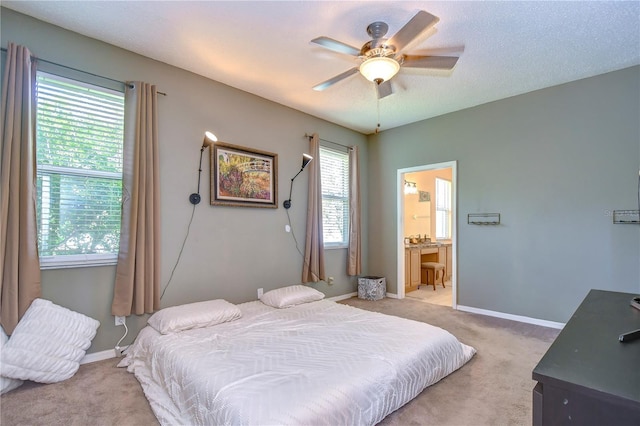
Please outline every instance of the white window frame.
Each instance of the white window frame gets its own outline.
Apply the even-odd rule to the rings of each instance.
[[[435,179],[436,195],[435,199],[436,207],[436,240],[448,240],[452,238],[452,182],[449,180],[436,177]],[[441,223],[443,214],[445,222],[444,225]],[[444,227],[444,233],[441,232]]]
[[[106,79],[79,71],[48,63],[38,64],[37,73],[46,75],[63,80],[68,80],[74,84],[93,88],[98,87],[102,90],[118,93],[124,96],[124,84]],[[40,255],[40,269],[56,269],[113,265],[117,263],[118,255],[117,251],[113,253],[106,253],[51,255]],[[96,170],[81,170],[50,165],[36,164],[36,171],[44,171],[57,173],[68,176],[97,177],[111,179],[122,180],[122,173],[118,173]],[[36,134],[36,150],[38,149],[37,132]],[[37,232],[40,237],[41,226]]]
[[[349,159],[348,152],[347,152],[322,145],[320,147],[320,156],[321,178],[322,180],[322,171],[323,151],[330,151],[334,154],[345,155],[346,171],[343,175],[345,179],[344,184],[346,187],[347,193],[345,197],[339,197],[325,194],[323,189],[322,199],[323,207],[323,240],[325,249],[342,249],[348,247],[349,239],[349,211],[350,205],[349,182]],[[327,227],[325,226],[324,213],[325,199],[342,200],[344,204],[345,212],[343,215],[343,224],[342,241],[338,242],[328,242],[326,237]]]

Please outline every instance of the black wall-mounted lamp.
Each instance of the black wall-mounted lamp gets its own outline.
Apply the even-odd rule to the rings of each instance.
[[[291,180],[291,182],[289,198],[283,202],[283,207],[288,210],[291,206],[291,199],[292,189],[293,183],[295,179],[304,169],[307,165],[308,163],[312,161],[313,157],[305,153],[303,156],[302,161],[302,165],[300,170]]]
[[[201,197],[199,193],[200,189],[200,185],[202,168],[202,163],[203,153],[206,148],[210,147],[217,141],[217,137],[210,131],[206,131],[205,135],[201,149],[199,167],[198,181],[197,192],[193,193],[189,196],[189,200],[191,204],[196,205],[200,203]]]

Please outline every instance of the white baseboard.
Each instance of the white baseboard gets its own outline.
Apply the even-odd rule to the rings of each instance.
[[[510,314],[482,309],[461,305],[457,305],[457,310],[489,316],[511,320],[541,326],[558,329],[564,329],[565,323],[556,322],[538,319],[529,317]]]
[[[343,295],[327,298],[328,300],[337,301],[348,299],[352,297],[354,297],[358,295],[357,291]],[[390,293],[386,292],[386,297],[398,299],[398,295],[394,293]]]
[[[85,364],[104,360],[116,357],[115,356],[115,350],[113,349],[87,354],[81,359],[80,364]]]
[[[354,292],[350,293],[338,296],[327,298],[328,300],[337,301],[348,299],[352,297],[357,296],[357,292]]]

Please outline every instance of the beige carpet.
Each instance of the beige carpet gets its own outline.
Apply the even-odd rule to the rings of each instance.
[[[353,306],[434,324],[450,331],[464,343],[474,346],[478,352],[473,359],[459,370],[421,393],[418,397],[383,420],[382,425],[531,425],[531,392],[535,383],[531,379],[531,372],[557,334],[557,330],[461,312],[413,299],[369,301],[353,298],[343,302]],[[81,366],[75,377],[59,384],[43,385],[30,382],[0,398],[0,422],[1,426],[26,425],[63,425],[67,426],[104,425],[132,425],[141,426],[158,424],[135,377],[124,369],[116,368],[117,360],[111,359]]]

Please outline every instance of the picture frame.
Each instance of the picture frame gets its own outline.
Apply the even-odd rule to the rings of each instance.
[[[419,191],[419,202],[426,202],[431,201],[430,194],[429,192],[423,191]]]
[[[247,207],[270,208],[278,208],[277,193],[277,154],[225,143],[216,142],[210,150],[211,195],[210,204],[215,205]]]

